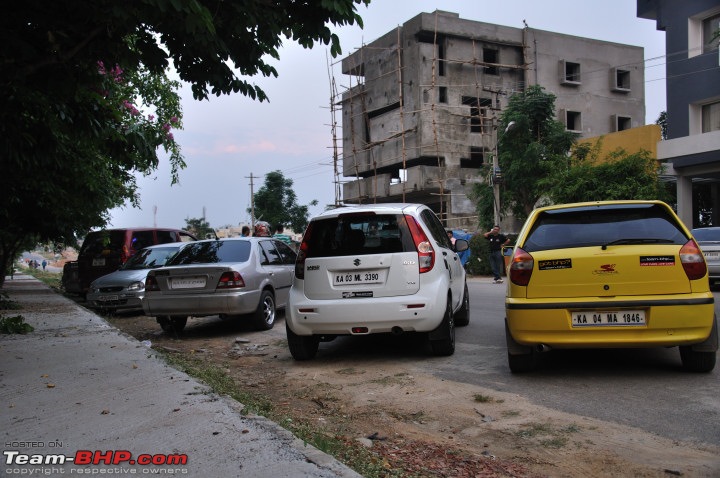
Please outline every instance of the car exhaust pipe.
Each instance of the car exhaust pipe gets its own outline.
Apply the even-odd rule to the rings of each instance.
[[[397,326],[393,326],[395,327],[392,327],[391,332],[394,335],[400,335],[404,333],[404,331],[401,327]]]
[[[538,344],[536,348],[537,351],[540,352],[544,353],[545,352],[549,352],[551,349],[551,347],[545,344]]]

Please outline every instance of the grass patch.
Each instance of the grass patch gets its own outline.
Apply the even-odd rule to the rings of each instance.
[[[0,317],[0,333],[7,334],[26,334],[30,332],[34,331],[34,327],[24,322],[25,318],[21,315],[16,316]]]
[[[62,275],[61,273],[42,271],[42,269],[25,268],[22,272],[33,276],[44,283],[51,287],[55,289],[60,289],[62,284]]]
[[[206,384],[217,394],[229,396],[244,405],[243,413],[252,413],[263,416],[284,427],[301,440],[334,457],[366,478],[401,478],[404,471],[388,469],[382,457],[353,440],[330,433],[313,422],[287,415],[277,410],[270,399],[259,394],[245,392],[228,374],[226,370],[197,358],[187,357],[181,354],[159,351],[169,364]]]
[[[538,438],[541,445],[547,448],[552,448],[557,449],[562,448],[568,444],[569,440],[568,435],[572,433],[576,433],[581,430],[577,425],[573,424],[560,428],[555,428],[548,424],[532,423],[527,427],[515,433],[517,437],[527,439]]]

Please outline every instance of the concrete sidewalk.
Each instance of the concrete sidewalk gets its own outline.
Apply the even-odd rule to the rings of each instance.
[[[242,416],[239,402],[212,394],[206,385],[167,365],[154,351],[133,338],[124,335],[101,318],[74,303],[31,276],[19,273],[11,280],[7,277],[2,291],[24,308],[0,311],[4,317],[20,315],[36,330],[26,335],[0,335],[0,428],[4,445],[0,476],[74,474],[166,474],[200,477],[360,477],[356,473],[333,458],[302,442],[284,429],[265,418]],[[62,456],[76,457],[79,462],[96,460],[97,464],[79,465],[69,460],[62,464]],[[170,464],[141,466],[136,460]]]

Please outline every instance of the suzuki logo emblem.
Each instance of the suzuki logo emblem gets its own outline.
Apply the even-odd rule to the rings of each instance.
[[[359,266],[361,263],[360,259],[356,258],[353,262],[353,263],[355,266]]]

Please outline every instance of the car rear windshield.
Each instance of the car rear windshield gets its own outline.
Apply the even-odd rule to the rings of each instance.
[[[122,268],[125,270],[141,270],[155,268],[163,266],[178,250],[178,247],[162,247],[160,248],[149,248],[143,249],[129,259]]]
[[[720,242],[720,229],[716,228],[698,228],[691,231],[694,237],[698,241],[709,241]]]
[[[251,242],[244,240],[228,240],[226,241],[206,241],[191,243],[186,246],[174,257],[168,261],[166,265],[176,265],[199,264],[227,262],[245,262],[249,259],[251,247]]]
[[[522,247],[526,252],[580,247],[628,244],[684,244],[688,239],[675,219],[664,207],[654,204],[596,206],[549,210],[538,215]]]
[[[125,240],[125,230],[121,230],[107,231],[103,230],[89,233],[84,240],[79,254],[80,256],[93,255],[98,255],[104,250],[121,251]]]
[[[403,214],[396,214],[352,213],[330,218],[315,220],[310,223],[303,240],[305,249],[306,257],[327,257],[351,255],[361,255],[415,251],[415,245]]]

